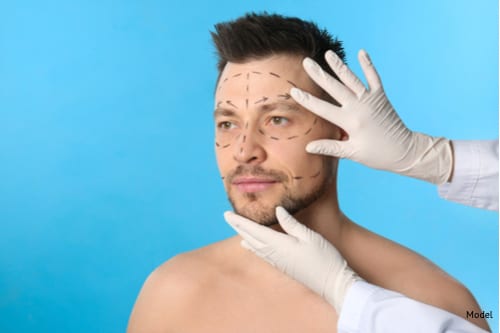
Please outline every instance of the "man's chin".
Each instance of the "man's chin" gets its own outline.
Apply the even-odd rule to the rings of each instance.
[[[235,208],[235,212],[240,215],[245,217],[261,225],[270,226],[278,223],[275,214],[275,208],[269,209],[253,209],[249,207],[245,207],[240,209]]]
[[[278,223],[275,213],[275,207],[279,204],[271,205],[264,205],[258,201],[248,202],[240,205],[230,200],[234,210],[236,213],[261,225],[270,226]]]

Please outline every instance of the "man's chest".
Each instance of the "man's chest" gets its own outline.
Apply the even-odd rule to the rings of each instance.
[[[193,305],[192,312],[188,315],[192,318],[182,332],[216,332],[221,333],[228,332],[235,333],[257,332],[262,333],[270,332],[275,333],[284,332],[288,333],[321,332],[336,333],[337,315],[333,307],[295,281],[280,283],[271,280],[266,283],[259,281],[226,281],[226,283],[213,286]]]

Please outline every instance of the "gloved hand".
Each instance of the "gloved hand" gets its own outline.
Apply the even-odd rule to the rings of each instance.
[[[325,60],[344,84],[340,82],[327,73],[315,62],[307,57],[303,62],[303,67],[311,78],[342,106],[335,105],[319,99],[297,88],[291,88],[291,96],[300,104],[312,112],[342,128],[350,136],[346,141],[332,140],[318,140],[309,143],[305,149],[309,152],[351,159],[369,167],[393,172],[427,181],[436,184],[443,184],[449,180],[453,166],[451,145],[448,139],[429,136],[409,130],[399,117],[385,94],[381,81],[367,53],[361,49],[358,57],[369,86],[368,90],[333,51],[326,51]]]
[[[226,212],[224,216],[227,222],[243,237],[242,246],[251,251],[294,279],[300,282],[324,298],[333,306],[339,315],[347,291],[353,282],[361,279],[348,267],[346,262],[337,249],[319,234],[301,224],[282,207],[276,207],[276,215],[279,223],[287,234],[278,232],[231,212]]]

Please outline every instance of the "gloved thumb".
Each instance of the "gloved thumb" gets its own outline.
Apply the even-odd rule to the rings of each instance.
[[[318,140],[310,142],[306,145],[306,151],[310,153],[325,155],[332,156],[340,158],[344,158],[348,156],[348,154],[346,151],[346,142],[337,140],[329,140],[323,139],[325,140]]]

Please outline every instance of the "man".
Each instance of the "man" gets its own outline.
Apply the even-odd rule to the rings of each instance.
[[[272,228],[278,229],[275,213],[275,206],[282,206],[308,227],[320,234],[337,248],[353,269],[366,281],[401,293],[415,299],[463,316],[470,310],[479,311],[479,307],[466,288],[420,256],[355,224],[342,214],[337,202],[336,183],[337,158],[308,154],[304,148],[309,141],[319,139],[341,139],[345,134],[341,129],[309,112],[289,96],[290,87],[296,87],[319,97],[329,97],[310,80],[301,65],[303,57],[311,57],[323,65],[322,56],[328,48],[343,56],[341,43],[311,23],[297,19],[265,14],[261,15],[249,14],[233,22],[218,24],[213,36],[219,56],[219,78],[215,96],[215,148],[219,169],[230,200],[237,213]],[[129,332],[333,332],[337,324],[337,313],[330,304],[300,283],[288,277],[250,252],[240,247],[241,237],[234,237],[173,258],[152,273],[140,293],[129,322]],[[477,324],[486,325],[484,321],[477,320]]]
[[[299,103],[311,111],[333,122],[337,122],[350,134],[347,142],[331,140],[321,140],[307,144],[306,150],[334,156],[333,152],[341,153],[345,157],[355,158],[365,164],[396,171],[424,180],[439,184],[451,178],[450,173],[454,168],[453,183],[464,183],[454,188],[466,190],[470,187],[467,183],[472,181],[475,185],[470,193],[457,198],[474,198],[473,202],[468,200],[464,203],[493,208],[498,194],[498,141],[470,142],[466,146],[491,147],[490,149],[471,149],[472,154],[482,161],[479,168],[457,172],[465,162],[456,156],[462,154],[467,150],[459,151],[465,141],[454,145],[454,161],[450,158],[452,154],[449,140],[430,137],[420,133],[412,133],[403,124],[385,96],[380,79],[366,52],[362,50],[359,54],[359,59],[369,85],[369,91],[332,51],[327,51],[325,58],[333,71],[338,74],[345,86],[323,71],[319,65],[307,58],[303,61],[304,69],[317,84],[341,101],[343,108],[327,103],[295,88],[291,88],[291,96]],[[302,225],[278,206],[276,216],[285,233],[277,232],[230,212],[225,213],[226,220],[244,239],[243,246],[320,295],[334,307],[339,317],[337,330],[343,333],[385,333],[398,332],[456,333],[460,332],[475,333],[485,333],[482,329],[453,314],[357,279],[337,249],[320,235]],[[374,150],[381,151],[382,156],[374,155]]]

